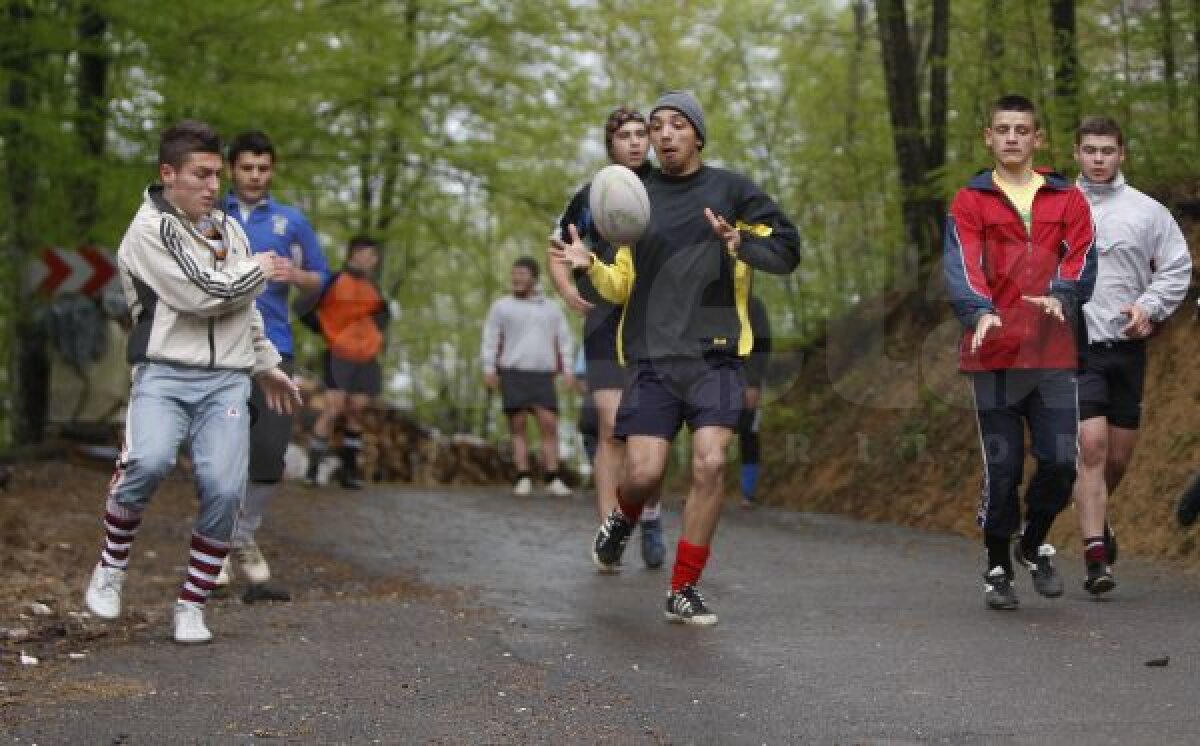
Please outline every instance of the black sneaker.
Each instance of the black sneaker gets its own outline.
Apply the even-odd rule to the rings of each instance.
[[[1105,545],[1108,562],[1110,566],[1116,563],[1118,548],[1118,544],[1115,533],[1106,519],[1103,538]]]
[[[706,605],[703,598],[694,586],[688,585],[677,591],[667,593],[665,617],[671,622],[703,626],[715,625],[718,620],[717,615],[710,610]]]
[[[1011,579],[1002,566],[996,566],[985,574],[985,602],[989,608],[999,610],[1015,610],[1019,604]]]
[[[1062,579],[1055,567],[1053,561],[1056,551],[1051,544],[1041,544],[1034,558],[1028,558],[1019,542],[1014,545],[1014,559],[1023,566],[1030,570],[1035,591],[1045,597],[1055,598],[1061,596],[1065,590]]]
[[[1086,567],[1087,577],[1083,584],[1084,590],[1093,595],[1101,595],[1115,589],[1115,583],[1110,566],[1100,562],[1087,562]]]
[[[1180,499],[1177,509],[1177,519],[1181,526],[1187,527],[1192,525],[1200,515],[1200,473],[1189,484]]]
[[[598,530],[594,542],[592,556],[595,563],[602,573],[613,573],[617,572],[626,543],[633,530],[633,526],[618,509],[614,509]]]

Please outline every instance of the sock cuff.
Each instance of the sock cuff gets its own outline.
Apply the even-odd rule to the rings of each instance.
[[[679,561],[694,564],[698,563],[702,566],[707,560],[710,554],[710,546],[693,545],[685,539],[678,540],[676,557]]]

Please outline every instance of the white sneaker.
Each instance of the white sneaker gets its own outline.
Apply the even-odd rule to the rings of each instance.
[[[232,584],[231,559],[227,556],[222,563],[220,571],[215,580],[216,589],[222,591],[228,588]]]
[[[204,609],[203,605],[188,601],[181,601],[176,602],[174,613],[174,641],[181,644],[201,644],[211,642],[212,636],[204,621]]]
[[[520,497],[525,497],[532,494],[533,486],[532,481],[530,477],[521,477],[515,484],[513,488],[513,495]]]
[[[256,543],[251,540],[244,544],[233,548],[233,554],[242,572],[250,583],[255,584],[266,583],[270,578],[270,571],[269,566]]]
[[[560,478],[556,477],[546,486],[546,490],[552,497],[568,497],[572,495],[572,491]]]
[[[112,620],[117,619],[120,613],[122,588],[127,572],[118,568],[110,568],[98,562],[93,572],[85,593],[85,605],[90,612],[101,619]]]

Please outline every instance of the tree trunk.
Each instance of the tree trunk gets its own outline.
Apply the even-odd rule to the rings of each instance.
[[[1063,141],[1066,134],[1074,131],[1080,121],[1079,84],[1078,76],[1079,64],[1077,44],[1076,15],[1075,0],[1051,0],[1051,16],[1053,32],[1053,52],[1055,63],[1055,132],[1061,141],[1053,144],[1059,155],[1067,157],[1062,151],[1066,146]],[[1068,136],[1065,142],[1071,142]]]
[[[93,4],[89,3],[82,8],[77,31],[79,51],[75,125],[82,146],[83,164],[72,193],[78,240],[88,243],[94,242],[97,238],[94,233],[98,217],[98,175],[101,169],[106,137],[107,109],[106,87],[108,64],[105,42],[108,20]]]
[[[49,372],[45,337],[33,320],[22,286],[22,274],[35,243],[31,218],[34,203],[32,187],[36,180],[36,153],[27,123],[32,105],[31,87],[33,50],[31,42],[32,6],[24,0],[12,0],[8,5],[7,21],[11,43],[4,56],[8,84],[7,93],[8,122],[4,129],[5,155],[11,228],[7,237],[4,299],[8,309],[5,334],[15,353],[10,358],[10,379],[13,383],[10,428],[13,443],[23,445],[39,442],[45,425]]]
[[[919,102],[920,91],[916,74],[916,60],[910,38],[904,0],[875,0],[894,148],[899,170],[906,249],[898,266],[897,289],[917,291],[916,302],[921,307],[927,303],[927,288],[940,251],[938,239],[942,217],[935,195],[936,190],[929,182],[929,162]]]
[[[1178,109],[1178,101],[1176,77],[1176,60],[1174,42],[1174,24],[1171,0],[1159,0],[1160,17],[1160,34],[1161,52],[1163,63],[1163,80],[1165,88],[1167,107],[1167,119],[1169,131],[1172,136],[1178,136],[1179,132],[1177,115]]]

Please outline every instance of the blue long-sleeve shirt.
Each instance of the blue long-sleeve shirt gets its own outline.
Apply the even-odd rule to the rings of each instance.
[[[228,193],[221,209],[238,220],[248,237],[253,253],[272,251],[278,255],[291,258],[302,270],[318,272],[323,287],[329,280],[330,270],[313,228],[300,210],[292,206],[276,202],[269,197],[251,208],[247,216],[243,217],[241,204],[233,193]],[[256,302],[264,321],[266,335],[282,355],[291,357],[294,349],[290,320],[288,298],[291,287],[288,283],[271,281]]]

